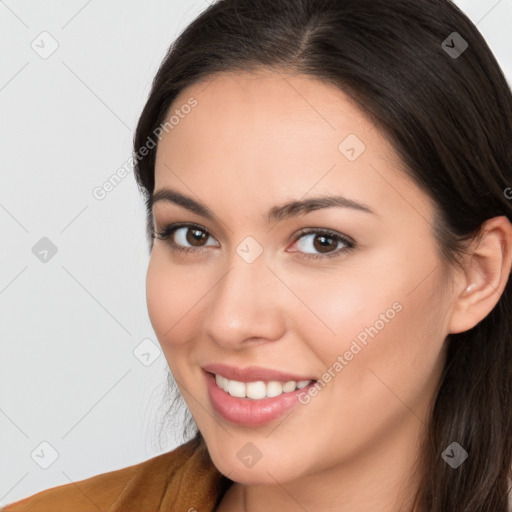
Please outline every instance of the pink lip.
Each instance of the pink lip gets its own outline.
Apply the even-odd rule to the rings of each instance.
[[[218,364],[211,364],[203,366],[203,370],[204,370],[210,373],[219,374],[231,380],[235,380],[240,382],[269,381],[277,381],[284,382],[293,381],[316,380],[316,378],[311,376],[301,376],[294,374],[277,371],[266,368],[256,366],[252,366],[245,368],[237,368],[220,363]]]
[[[204,373],[206,379],[209,397],[215,409],[225,420],[242,426],[255,427],[262,425],[278,418],[291,408],[297,404],[299,395],[304,392],[308,392],[310,387],[316,383],[313,382],[304,388],[300,389],[274,397],[255,400],[248,398],[241,398],[233,397],[222,389],[216,384],[214,375],[205,371]],[[287,380],[297,380],[295,379],[284,379]]]

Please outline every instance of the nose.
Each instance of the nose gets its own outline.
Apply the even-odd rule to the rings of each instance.
[[[263,256],[251,263],[246,262],[235,254],[234,258],[230,259],[230,266],[225,274],[209,294],[209,305],[205,312],[203,327],[205,335],[214,340],[218,344],[229,350],[243,350],[249,343],[274,341],[282,338],[286,325],[286,318],[283,306],[286,300],[290,300],[289,292],[275,274],[267,266]]]

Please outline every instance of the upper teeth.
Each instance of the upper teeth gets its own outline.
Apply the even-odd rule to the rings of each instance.
[[[227,379],[221,375],[215,374],[215,380],[218,386],[232,396],[242,398],[261,399],[267,397],[273,397],[278,396],[284,393],[295,391],[297,389],[301,389],[310,384],[311,380],[282,382],[276,381],[270,381],[266,383],[262,381],[248,382],[243,382]]]

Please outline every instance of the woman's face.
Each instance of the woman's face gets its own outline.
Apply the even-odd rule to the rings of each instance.
[[[157,145],[155,194],[168,188],[211,212],[211,217],[164,198],[154,202],[153,211],[156,232],[175,222],[193,225],[176,229],[167,240],[155,239],[147,274],[147,301],[150,318],[170,368],[206,442],[214,464],[231,479],[244,483],[275,483],[344,468],[376,456],[387,456],[391,466],[397,457],[413,454],[438,384],[453,299],[446,272],[437,255],[432,232],[434,205],[426,194],[404,175],[394,150],[372,122],[336,87],[311,78],[266,72],[257,75],[223,74],[185,89],[172,105],[172,126]],[[239,369],[256,366],[319,381],[294,393],[271,398],[234,398],[217,387],[213,404],[205,366],[220,363]],[[275,376],[248,376],[245,381],[263,380],[264,384],[251,384],[251,393],[265,391]],[[326,207],[314,200],[338,196],[365,206],[357,207],[341,200]],[[296,202],[311,202],[309,206],[282,206]],[[241,384],[234,383],[230,389],[235,395]],[[172,242],[186,250],[173,250]]]

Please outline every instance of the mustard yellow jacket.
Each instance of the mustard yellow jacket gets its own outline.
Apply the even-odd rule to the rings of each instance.
[[[213,512],[224,494],[233,482],[219,472],[212,462],[203,439],[195,438],[170,452],[162,454],[138,464],[121,469],[101,474],[76,482],[47,489],[3,507],[0,512],[198,512]]]

